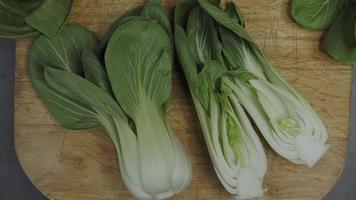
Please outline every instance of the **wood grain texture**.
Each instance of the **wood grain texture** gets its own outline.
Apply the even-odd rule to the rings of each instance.
[[[289,0],[238,0],[237,2],[246,18],[247,27],[272,63],[279,69],[284,77],[304,96],[309,100],[328,128],[330,149],[313,170],[292,164],[283,159],[275,153],[265,144],[268,158],[268,171],[263,185],[268,190],[262,200],[312,200],[321,199],[330,189],[339,177],[343,168],[347,142],[349,110],[351,86],[351,66],[341,65],[319,51],[320,32],[312,32],[298,27],[289,16]],[[16,111],[15,128],[17,153],[26,172],[37,187],[50,198],[56,200],[126,200],[133,199],[122,183],[118,169],[116,152],[110,140],[102,130],[78,132],[65,130],[53,119],[32,88],[27,72],[27,52],[31,40],[20,40],[17,45],[16,86]],[[232,199],[219,183],[212,166],[190,96],[181,73],[176,69],[174,73],[174,86],[169,116],[173,128],[184,145],[193,163],[193,181],[188,189],[172,198],[187,200],[199,199],[209,200]],[[75,0],[74,7],[71,13],[70,23],[84,26],[95,32],[99,38],[103,36],[107,29],[114,20],[129,9],[142,4],[144,0]],[[175,0],[165,1],[166,7],[170,9],[175,5]]]

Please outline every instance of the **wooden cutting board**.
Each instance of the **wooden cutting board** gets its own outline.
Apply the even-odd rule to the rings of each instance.
[[[268,190],[262,199],[289,199],[302,200],[321,199],[330,189],[337,180],[343,169],[347,142],[351,79],[351,66],[342,65],[320,52],[319,43],[322,33],[308,31],[297,26],[289,16],[289,0],[238,0],[237,2],[246,18],[247,27],[272,63],[281,70],[282,75],[309,100],[328,128],[330,149],[314,169],[292,164],[283,159],[266,146],[268,161],[268,170],[263,186]],[[37,187],[51,199],[58,200],[119,200],[133,199],[123,184],[119,173],[115,149],[104,131],[98,130],[77,132],[65,130],[53,119],[32,88],[27,72],[26,59],[31,40],[19,40],[17,47],[16,86],[16,145],[19,158],[27,174]],[[204,199],[232,199],[219,182],[213,169],[191,99],[182,75],[175,70],[172,102],[169,111],[169,118],[173,128],[184,145],[192,161],[193,167],[193,181],[188,189],[172,198],[177,200]],[[142,4],[144,0],[76,0],[69,21],[73,24],[80,24],[95,32],[98,37],[102,37],[112,22],[129,9]],[[168,9],[173,8],[175,1],[171,0],[165,3]]]

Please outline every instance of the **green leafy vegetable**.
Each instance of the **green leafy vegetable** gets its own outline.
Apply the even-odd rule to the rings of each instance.
[[[111,93],[111,87],[107,73],[105,68],[101,63],[94,50],[89,50],[87,49],[83,51],[82,58],[82,63],[85,68],[83,68],[85,78],[109,93]]]
[[[240,198],[250,198],[262,195],[263,191],[261,186],[266,167],[265,155],[262,147],[246,113],[247,112],[269,144],[279,154],[292,162],[299,164],[305,164],[311,167],[316,163],[327,150],[327,133],[325,127],[315,112],[302,96],[285,81],[271,64],[263,56],[259,48],[244,27],[245,23],[240,10],[231,3],[224,7],[214,0],[202,0],[194,1],[180,0],[177,6],[175,16],[176,27],[175,42],[180,63],[184,71],[194,102],[204,134],[207,145],[217,173],[222,183],[229,192]]]
[[[95,128],[100,127],[100,124],[96,118],[94,110],[91,107],[81,100],[73,99],[72,93],[66,92],[68,94],[60,94],[52,88],[48,86],[44,76],[44,71],[47,66],[65,70],[77,74],[81,74],[82,72],[81,55],[84,49],[94,49],[97,45],[97,41],[94,35],[88,31],[79,27],[69,26],[61,31],[56,37],[49,39],[48,37],[42,36],[35,40],[29,52],[29,70],[33,84],[37,91],[48,108],[56,118],[65,128],[79,130]]]
[[[147,102],[148,99],[159,108],[169,99],[171,84],[171,70],[172,58],[170,55],[171,47],[169,37],[159,24],[140,18],[133,18],[120,26],[114,33],[110,40],[105,57],[105,61],[106,65],[113,89],[115,95],[118,99],[124,110],[129,114],[131,118],[135,119],[140,107],[140,103]],[[142,101],[140,98],[144,98]]]
[[[161,8],[160,4],[158,3],[161,1],[157,0],[154,2],[155,0],[150,0],[152,1],[148,4],[134,8],[124,14],[113,23],[101,42],[99,49],[99,56],[101,60],[104,60],[104,56],[109,40],[111,37],[113,33],[117,28],[120,25],[127,20],[133,17],[142,16],[156,21],[164,27],[165,29],[169,34],[169,35],[172,39],[173,40],[172,32],[170,22],[166,15],[167,15],[165,10]]]
[[[328,28],[335,19],[338,14],[341,10],[347,0],[292,0],[292,9],[291,13],[296,22],[303,27],[308,29],[315,30],[323,30]]]
[[[0,0],[0,37],[11,38],[15,38],[28,37],[40,34],[40,33],[44,34],[49,37],[52,37],[60,31],[66,20],[69,14],[70,10],[72,6],[72,0],[60,0],[62,1],[54,0]]]
[[[324,37],[322,46],[325,51],[331,56],[340,61],[347,64],[356,64],[356,2],[351,2],[342,10],[340,14],[335,21],[327,31],[325,37]]]
[[[298,24],[306,28],[314,30],[319,30],[328,29],[323,39],[322,47],[324,51],[337,60],[347,64],[356,64],[356,22],[355,1],[351,0],[314,0],[310,1],[300,0],[293,0],[292,7],[292,15]]]
[[[99,51],[99,56],[101,61],[104,62],[104,55],[109,41],[113,33],[118,27],[121,23],[130,18],[134,16],[141,16],[142,10],[143,10],[143,6],[139,7],[137,7],[125,13],[114,22],[109,29],[104,37],[101,41],[98,51]]]
[[[223,49],[224,64],[231,70],[239,70],[243,69],[254,75],[248,79],[241,79],[241,77],[232,75],[229,79],[225,79],[223,83],[233,91],[233,95],[244,107],[250,115],[265,138],[272,148],[282,156],[295,163],[300,164],[305,164],[312,168],[329,147],[325,144],[327,139],[327,133],[325,127],[315,112],[302,96],[285,81],[276,70],[263,56],[257,45],[252,41],[248,39],[246,30],[240,30],[245,33],[237,33],[237,28],[233,27],[240,27],[237,20],[234,24],[226,26],[224,22],[230,20],[220,17],[224,11],[220,9],[220,11],[211,9],[206,11],[216,19],[219,24],[219,34]],[[201,0],[199,1],[208,4],[209,0]]]
[[[115,144],[118,155],[121,174],[124,182],[130,192],[138,199],[165,199],[181,191],[189,185],[191,180],[191,165],[182,145],[171,129],[165,116],[170,97],[172,81],[171,76],[171,71],[173,59],[171,33],[167,26],[168,19],[159,3],[153,0],[143,8],[142,16],[131,16],[120,22],[112,29],[103,43],[102,47],[105,54],[105,63],[96,53],[99,46],[93,34],[83,28],[72,26],[66,27],[53,38],[49,38],[43,35],[35,40],[30,50],[29,61],[30,74],[35,88],[44,102],[55,117],[64,127],[77,130],[96,128],[100,127],[105,128]]]
[[[184,71],[193,99],[195,106],[203,131],[205,139],[216,173],[227,191],[239,198],[250,198],[262,196],[263,192],[262,184],[262,180],[266,171],[266,157],[262,146],[251,124],[243,107],[232,94],[232,90],[223,84],[224,80],[229,78],[229,74],[237,74],[242,77],[248,77],[247,72],[239,71],[229,72],[225,64],[220,61],[224,60],[222,53],[222,46],[218,34],[217,23],[212,16],[207,13],[204,6],[208,7],[209,10],[216,11],[218,3],[204,2],[182,0],[178,2],[175,13],[175,21],[176,25],[175,34],[175,43],[180,63]],[[232,19],[224,21],[228,24],[235,23],[236,18]],[[226,12],[216,18],[222,19],[228,15]],[[230,6],[228,11],[237,14],[238,10],[232,10]],[[246,33],[244,36],[249,37]]]

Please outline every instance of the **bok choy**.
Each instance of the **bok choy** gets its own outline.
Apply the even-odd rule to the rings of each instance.
[[[266,171],[266,159],[264,150],[256,133],[241,103],[232,94],[232,90],[223,84],[225,79],[229,79],[228,74],[228,68],[220,61],[222,54],[222,47],[219,39],[217,25],[213,18],[202,8],[197,1],[187,0],[181,0],[177,3],[175,20],[176,22],[175,41],[178,55],[186,77],[200,122],[203,130],[205,140],[216,172],[221,182],[228,192],[242,199],[258,197],[263,195],[262,181]],[[241,70],[240,76],[244,76],[244,72]]]
[[[180,0],[176,8],[175,19],[176,26],[175,35],[175,40],[178,56],[189,86],[215,169],[222,183],[228,191],[240,198],[248,198],[261,195],[262,191],[261,184],[265,169],[265,159],[263,150],[249,119],[251,119],[272,148],[283,157],[297,164],[304,164],[312,168],[328,149],[326,128],[310,105],[292,86],[287,83],[263,55],[249,33],[245,30],[243,17],[239,10],[234,4],[230,3],[225,6],[216,0],[200,0],[196,1]],[[244,182],[244,188],[238,181]],[[247,168],[250,173],[245,173]]]
[[[347,64],[356,64],[356,8],[356,4],[354,0],[303,0],[292,0],[292,15],[296,22],[307,29],[316,30],[322,30],[326,29],[326,33],[324,37],[323,36],[322,50],[340,62]]]
[[[172,40],[169,27],[162,23],[168,20],[164,10],[157,1],[151,1],[144,6],[141,16],[131,16],[117,24],[108,37],[104,64],[96,52],[99,46],[96,39],[92,33],[80,27],[70,26],[66,27],[56,36],[52,38],[41,36],[34,41],[30,50],[29,61],[29,68],[32,81],[35,88],[44,102],[57,120],[65,127],[69,129],[79,130],[97,128],[104,128],[112,139],[116,147],[122,179],[130,192],[138,199],[160,199],[167,198],[181,191],[191,183],[191,165],[182,145],[171,128],[165,116],[170,98],[171,88],[171,72],[173,57]]]
[[[0,37],[11,38],[15,38],[28,37],[40,34],[44,34],[49,37],[53,37],[57,32],[59,32],[66,21],[72,6],[73,0],[4,0],[0,0]]]
[[[324,37],[322,45],[323,49],[331,56],[337,60],[347,64],[351,64],[356,65],[356,2],[350,2],[342,11],[327,31]]]
[[[201,5],[216,21],[222,46],[222,60],[229,69],[235,72],[246,71],[250,74],[246,80],[246,76],[230,76],[230,79],[224,79],[223,84],[231,89],[234,97],[241,102],[270,146],[279,154],[294,163],[299,164],[304,164],[311,167],[322,157],[328,148],[327,141],[327,132],[325,126],[307,101],[289,84],[281,76],[262,54],[260,50],[249,34],[244,28],[244,24],[242,15],[224,11],[209,0],[199,0]]]

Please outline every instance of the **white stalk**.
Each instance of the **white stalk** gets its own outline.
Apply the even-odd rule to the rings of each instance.
[[[262,188],[263,178],[266,172],[267,164],[265,153],[257,135],[254,130],[245,112],[238,101],[231,104],[228,99],[229,107],[227,110],[222,110],[219,104],[214,97],[210,99],[210,110],[208,114],[199,102],[198,99],[193,96],[195,105],[201,125],[203,129],[204,137],[206,141],[210,156],[214,165],[214,168],[219,178],[225,189],[239,199],[243,199],[259,197],[263,195],[264,189]],[[238,132],[231,133],[233,134],[239,134],[242,139],[239,144],[233,145],[230,143],[231,138],[228,137],[227,121],[224,118],[229,115],[235,124],[240,127]],[[241,151],[241,154],[236,154],[237,151]]]
[[[263,135],[274,150],[276,150],[280,155],[297,164],[305,164],[310,167],[313,167],[317,161],[321,158],[328,149],[328,145],[325,143],[327,139],[327,135],[325,127],[310,105],[290,86],[282,78],[271,66],[263,68],[266,73],[267,77],[261,77],[260,72],[257,78],[244,83],[237,79],[232,80],[225,80],[225,84],[231,88],[236,96],[241,102],[253,119]],[[258,71],[259,67],[256,61],[254,62],[244,62],[250,66],[244,67],[251,73]],[[246,59],[251,60],[251,55],[245,53]]]
[[[144,105],[142,105],[140,114],[136,118],[136,126],[137,134],[134,133],[128,123],[118,119],[111,119],[111,116],[103,114],[100,115],[100,120],[113,140],[117,150],[121,174],[124,182],[130,192],[138,199],[150,200],[153,199],[163,199],[168,198],[180,192],[190,184],[192,175],[191,166],[190,162],[181,144],[171,130],[167,127],[168,125],[162,117],[158,110],[148,101],[143,101]]]

